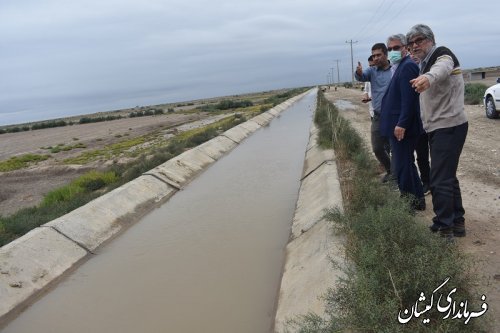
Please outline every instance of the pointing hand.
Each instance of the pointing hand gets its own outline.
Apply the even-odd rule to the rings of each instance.
[[[430,83],[428,78],[424,75],[420,75],[420,76],[412,80],[410,80],[410,83],[415,90],[416,92],[420,93],[424,91],[430,87]]]
[[[363,74],[362,73],[362,69],[363,71],[361,63],[358,61],[358,64],[356,68],[356,73],[359,75]]]

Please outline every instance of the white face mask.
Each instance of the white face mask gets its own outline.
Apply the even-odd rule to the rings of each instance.
[[[395,64],[400,62],[402,58],[402,56],[401,51],[400,51],[393,50],[388,52],[388,58],[392,64]]]

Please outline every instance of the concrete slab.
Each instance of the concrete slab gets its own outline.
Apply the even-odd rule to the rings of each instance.
[[[0,325],[10,311],[22,306],[30,297],[38,293],[52,281],[60,276],[89,253],[84,249],[51,228],[42,227],[34,229],[23,236],[0,248]]]
[[[250,119],[253,121],[257,123],[261,126],[265,126],[269,124],[274,118],[274,116],[268,113],[262,113]]]
[[[252,120],[249,120],[239,125],[236,127],[241,127],[246,129],[250,131],[250,133],[252,133],[261,128],[262,126],[256,122]]]
[[[201,150],[191,149],[175,157],[155,168],[143,174],[146,175],[153,175],[176,188],[181,189],[195,177],[205,168],[214,162],[215,162],[215,159],[206,154]]]
[[[293,221],[291,238],[293,239],[299,236],[308,230],[324,216],[324,209],[336,206],[342,208],[343,206],[340,184],[337,173],[337,168],[334,161],[330,161],[323,164],[306,178],[302,181],[296,208],[295,215]]]
[[[311,127],[310,128],[310,136],[314,134],[319,134],[319,129],[314,122],[313,120]],[[309,139],[309,144],[313,144],[317,142],[313,141],[315,142],[310,142],[313,140]]]
[[[275,321],[274,332],[297,332],[293,330],[287,330],[286,320],[293,319],[300,315],[305,315],[311,312],[325,318],[325,302],[322,298],[335,283],[342,273],[334,268],[331,259],[340,263],[344,261],[343,239],[334,235],[328,222],[322,221],[317,223],[307,232],[287,245],[287,258],[284,269]]]
[[[228,138],[224,136],[218,136],[202,144],[195,148],[195,149],[199,150],[213,159],[217,160],[225,154],[233,149],[237,146],[237,143]]]
[[[319,135],[319,131],[315,131],[317,132],[312,132],[310,135],[309,142],[306,148],[306,151],[310,150],[313,147],[317,146],[317,142]]]
[[[277,107],[273,107],[273,108],[265,112],[268,113],[274,117],[278,116],[280,113],[281,112],[277,109],[275,108]]]
[[[280,113],[284,111],[287,107],[282,103],[282,104],[280,104],[274,107],[275,111],[276,110]]]
[[[44,225],[55,229],[90,251],[94,251],[97,247],[118,233],[123,227],[122,221],[139,212],[149,206],[151,206],[163,199],[167,198],[175,193],[176,189],[151,176],[142,176],[110,192],[67,214]]]
[[[252,133],[249,129],[242,127],[238,125],[238,126],[232,128],[228,130],[221,134],[221,135],[226,137],[232,140],[237,143],[240,143]]]
[[[335,155],[333,149],[324,149],[320,148],[316,145],[313,145],[306,153],[306,157],[304,163],[304,167],[302,177],[306,177],[308,175],[316,169],[322,164],[328,161],[335,161]],[[315,137],[310,137],[313,138]]]

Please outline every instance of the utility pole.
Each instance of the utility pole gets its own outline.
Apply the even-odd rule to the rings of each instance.
[[[329,68],[331,69],[331,83],[334,84],[334,68],[333,67]]]
[[[351,69],[352,79],[352,83],[354,86],[354,74],[353,57],[353,50],[352,45],[353,43],[357,43],[359,41],[352,41],[352,38],[350,41],[346,41],[346,43],[350,43],[351,55],[351,63],[352,71]]]
[[[341,60],[337,59],[333,61],[336,61],[337,65],[337,83],[340,83],[339,74],[339,61]]]

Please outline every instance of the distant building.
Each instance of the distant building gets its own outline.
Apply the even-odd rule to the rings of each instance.
[[[468,70],[464,70],[463,73],[464,79],[467,83],[469,81],[482,80],[490,78],[496,78],[500,77],[500,67],[489,67],[487,68],[483,68]]]

